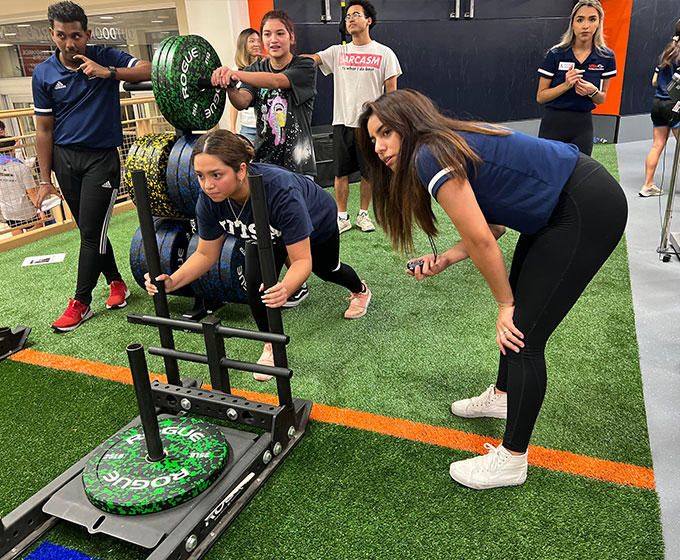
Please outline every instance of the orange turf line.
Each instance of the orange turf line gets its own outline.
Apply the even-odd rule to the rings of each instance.
[[[500,440],[442,427],[369,413],[314,403],[310,419],[383,434],[414,441],[478,453],[484,453],[483,444],[487,442],[498,444]],[[531,465],[617,484],[655,490],[655,482],[653,469],[625,463],[615,462],[537,446],[530,446],[529,461]],[[9,357],[15,361],[57,369],[81,373],[128,384],[132,383],[130,369],[65,356],[61,356],[25,349]],[[274,395],[234,389],[235,394],[251,400],[268,404],[277,404],[279,399]],[[151,373],[149,377],[153,380],[166,381],[165,376]]]

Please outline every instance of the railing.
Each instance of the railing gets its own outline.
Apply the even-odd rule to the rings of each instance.
[[[65,201],[45,213],[36,211],[37,185],[40,180],[40,173],[36,147],[34,114],[32,108],[0,111],[0,120],[4,122],[8,130],[18,130],[22,133],[11,137],[17,143],[13,146],[2,146],[3,140],[0,136],[0,156],[11,156],[20,161],[10,166],[0,164],[0,252],[4,251],[59,232],[74,228],[75,224],[70,209]],[[153,97],[135,97],[121,100],[121,121],[123,132],[123,145],[119,148],[121,163],[121,183],[114,214],[132,208],[123,179],[123,168],[129,149],[138,138],[149,133],[175,132],[174,128],[161,115]],[[11,171],[15,177],[8,176]]]

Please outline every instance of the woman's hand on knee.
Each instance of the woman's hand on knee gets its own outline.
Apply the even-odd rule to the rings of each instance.
[[[280,282],[279,282],[265,291],[263,283],[260,287],[260,292],[263,292],[262,299],[263,303],[268,307],[273,308],[281,307],[287,300],[289,295],[285,286]]]
[[[502,354],[506,356],[506,348],[518,352],[524,347],[523,334],[514,324],[513,320],[515,305],[499,307],[496,331],[496,341]]]

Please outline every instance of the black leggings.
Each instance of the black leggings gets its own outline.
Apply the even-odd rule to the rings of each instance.
[[[100,274],[104,274],[107,283],[123,280],[116,266],[114,254],[107,233],[120,182],[120,162],[117,148],[101,150],[88,150],[54,145],[53,167],[61,189],[80,231],[81,238],[75,299],[86,305],[90,305],[92,298],[92,292],[97,283]]]
[[[312,272],[323,280],[340,285],[355,293],[361,292],[363,288],[362,282],[353,268],[339,261],[340,237],[339,232],[336,227],[335,230],[329,239],[321,243],[311,245],[312,267]],[[262,294],[259,290],[262,280],[259,257],[257,246],[254,242],[246,242],[245,272],[248,302],[259,331],[269,331],[266,307],[260,298]],[[274,257],[277,275],[281,272],[287,256],[286,246],[278,242],[274,247]]]
[[[623,233],[627,218],[627,202],[620,186],[601,164],[584,155],[580,155],[576,168],[566,184],[547,225],[534,235],[520,235],[514,254],[509,278],[516,306],[513,319],[515,325],[524,335],[524,346],[518,354],[509,349],[504,357],[501,353],[496,387],[508,393],[508,414],[503,444],[507,450],[525,452],[545,394],[547,378],[544,351],[549,337],[578,299],[580,295],[617,245]]]
[[[594,135],[592,117],[591,112],[560,110],[546,108],[545,113],[541,121],[538,136],[541,138],[556,140],[566,143],[573,143],[578,147],[580,152],[589,156],[592,154]]]

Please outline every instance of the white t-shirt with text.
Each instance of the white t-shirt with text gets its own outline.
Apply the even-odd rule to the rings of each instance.
[[[359,46],[353,44],[335,45],[317,53],[322,61],[320,68],[324,75],[334,73],[334,106],[333,125],[343,125],[356,129],[363,104],[368,101],[373,101],[382,95],[385,81],[392,77],[401,75],[402,71],[395,53],[388,47],[374,40],[367,44]]]

